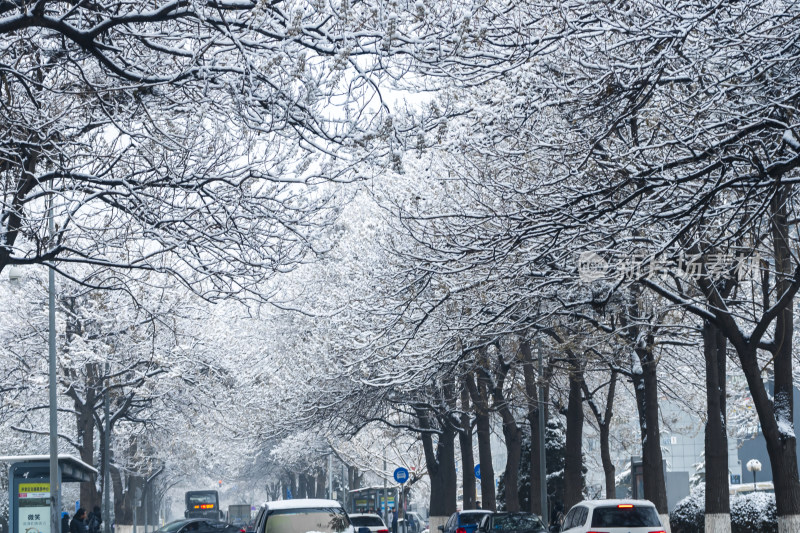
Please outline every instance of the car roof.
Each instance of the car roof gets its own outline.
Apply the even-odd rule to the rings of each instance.
[[[372,517],[376,517],[381,518],[381,516],[375,513],[348,513],[349,518],[350,517],[363,517],[367,516]]]
[[[288,500],[270,501],[265,503],[265,507],[269,510],[304,509],[323,508],[342,508],[341,504],[336,500],[322,499],[292,499]]]
[[[624,499],[604,499],[600,500],[585,500],[575,505],[579,505],[591,508],[614,506],[622,504],[629,505],[633,505],[637,507],[656,507],[653,503],[648,500]]]
[[[472,510],[466,510],[460,511],[460,514],[491,514],[492,512],[493,511],[482,509],[478,509]]]

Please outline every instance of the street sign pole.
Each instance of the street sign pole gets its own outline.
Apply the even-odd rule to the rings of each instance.
[[[400,493],[398,496],[398,522],[401,518],[403,521],[402,533],[407,533],[407,527],[405,519],[405,500],[404,485],[410,476],[408,470],[402,467],[398,467],[394,472],[394,480],[400,484]]]
[[[51,264],[48,273],[49,325],[49,418],[49,442],[50,462],[49,466],[50,486],[50,532],[55,533],[60,533],[60,497],[58,457],[57,390],[56,339],[55,302],[55,276],[54,265]],[[49,219],[50,247],[54,246],[55,232],[53,216],[53,200],[52,195],[49,200]]]

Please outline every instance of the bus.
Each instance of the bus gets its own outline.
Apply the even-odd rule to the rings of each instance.
[[[216,520],[220,520],[222,516],[219,506],[219,498],[216,490],[206,490],[202,491],[186,491],[185,496],[186,507],[185,518],[207,518]]]

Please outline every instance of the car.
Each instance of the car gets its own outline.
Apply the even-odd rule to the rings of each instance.
[[[478,533],[547,533],[548,531],[538,515],[532,513],[522,512],[498,512],[484,516],[478,528]]]
[[[342,507],[340,503],[334,500],[318,499],[292,499],[267,502],[261,507],[256,518],[255,533],[370,533],[369,528],[362,528],[354,529],[347,514]]]
[[[383,520],[379,515],[368,513],[354,513],[348,515],[351,523],[354,528],[358,528],[365,527],[369,528],[372,533],[389,533],[389,529]]]
[[[406,513],[407,518],[408,516],[409,523],[412,527],[411,530],[415,533],[422,533],[423,530],[427,528],[427,522],[422,518],[420,514],[414,511],[410,511]]]
[[[553,533],[585,533],[601,531],[605,533],[665,533],[665,529],[660,521],[659,516],[654,504],[646,500],[587,500],[573,506],[566,515],[562,525],[550,528]]]
[[[480,521],[488,514],[493,514],[488,510],[467,510],[463,511],[458,511],[452,514],[444,526],[439,526],[439,530],[443,533],[476,533]]]
[[[166,524],[156,531],[156,533],[239,533],[239,528],[227,523],[215,520],[200,518],[191,518],[187,519],[180,519]]]

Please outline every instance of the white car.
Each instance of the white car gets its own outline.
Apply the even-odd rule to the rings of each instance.
[[[366,513],[362,514],[358,513],[353,513],[348,515],[351,523],[357,532],[359,528],[366,527],[370,529],[371,533],[389,533],[388,527],[380,516],[376,514]]]
[[[255,533],[358,533],[351,524],[349,518],[339,502],[333,500],[313,499],[292,499],[266,502],[261,508],[256,519]]]
[[[561,533],[665,533],[665,528],[660,522],[658,513],[653,503],[646,500],[586,500],[572,507],[567,514],[560,529]]]

